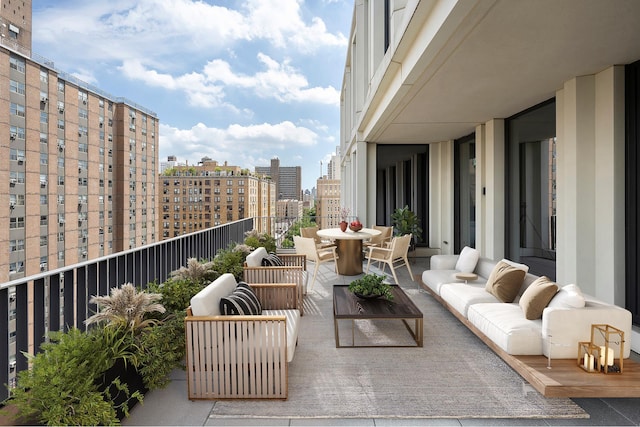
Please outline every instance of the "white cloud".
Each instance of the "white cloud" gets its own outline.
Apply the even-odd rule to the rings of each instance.
[[[201,72],[194,72],[176,77],[145,68],[140,61],[136,60],[125,61],[120,69],[129,79],[141,81],[148,85],[173,90],[184,91],[191,105],[208,108],[224,106],[236,112],[240,111],[237,106],[233,106],[225,101],[225,87],[233,87],[241,89],[250,90],[261,98],[273,98],[281,102],[300,102],[339,106],[339,93],[334,87],[310,87],[306,77],[290,66],[288,60],[280,63],[263,54],[258,54],[259,61],[267,68],[252,75],[237,74],[233,71],[230,64],[225,61],[218,59],[208,62]]]
[[[209,127],[200,122],[189,129],[181,129],[160,123],[160,158],[163,162],[168,155],[175,155],[179,158],[189,160],[189,163],[194,163],[206,156],[219,161],[227,161],[234,165],[251,168],[258,165],[257,161],[273,157],[273,153],[285,151],[298,153],[318,144],[319,136],[313,131],[305,127],[298,126],[286,120],[275,124],[266,123],[246,126],[232,124],[224,129]]]
[[[34,38],[51,46],[56,46],[61,56],[78,55],[79,51],[87,59],[109,59],[121,61],[142,57],[159,68],[163,65],[178,65],[166,60],[178,51],[200,56],[227,51],[237,42],[246,41],[264,40],[279,48],[295,49],[300,52],[312,52],[323,47],[347,46],[347,39],[342,33],[331,34],[320,17],[311,17],[307,23],[302,16],[298,0],[248,0],[237,10],[203,1],[185,0],[137,0],[133,1],[94,0],[90,1],[66,1],[55,7],[34,10]]]

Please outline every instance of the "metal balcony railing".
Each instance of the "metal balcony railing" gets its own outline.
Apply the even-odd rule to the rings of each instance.
[[[0,285],[0,314],[0,330],[3,335],[0,339],[0,384],[14,384],[17,373],[28,368],[28,362],[23,352],[36,354],[50,331],[65,331],[73,327],[85,330],[84,320],[94,313],[98,307],[88,301],[95,295],[107,295],[111,288],[130,282],[144,289],[151,282],[163,283],[171,272],[185,265],[189,258],[208,259],[213,258],[218,250],[226,248],[233,242],[243,242],[245,232],[254,229],[254,218],[249,218],[122,252],[11,281]],[[0,402],[9,398],[9,390],[0,386]],[[264,220],[266,225],[273,222]],[[263,229],[256,224],[256,229]]]
[[[0,364],[0,384],[15,385],[17,373],[28,368],[28,362],[23,353],[36,354],[50,331],[66,331],[73,327],[84,330],[84,321],[96,311],[97,307],[88,301],[95,295],[108,295],[111,288],[130,282],[144,290],[150,282],[162,283],[167,280],[171,272],[185,266],[189,258],[212,259],[220,249],[227,249],[230,244],[243,242],[246,232],[254,229],[274,236],[279,249],[292,250],[291,243],[283,244],[290,227],[300,219],[296,217],[277,218],[273,217],[255,217],[229,223],[99,258],[86,261],[0,284],[0,313],[6,313],[0,317]],[[322,228],[334,226],[339,221],[333,218],[315,218]],[[9,397],[8,389],[0,386],[0,403]]]

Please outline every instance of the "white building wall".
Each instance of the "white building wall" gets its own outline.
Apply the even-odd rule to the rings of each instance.
[[[483,198],[483,225],[484,241],[483,256],[494,259],[504,258],[505,248],[504,244],[505,238],[505,139],[504,120],[495,119],[485,123],[485,136],[482,153],[484,157],[481,161],[483,172],[482,176],[483,181],[481,188],[485,189]]]

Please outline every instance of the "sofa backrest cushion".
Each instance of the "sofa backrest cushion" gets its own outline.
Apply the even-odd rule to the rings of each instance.
[[[568,284],[559,289],[559,290],[551,300],[548,305],[549,307],[570,308],[581,308],[585,307],[585,298],[580,288],[574,284]]]
[[[249,254],[246,258],[246,263],[248,267],[258,267],[262,266],[262,259],[269,255],[264,247],[258,247]]]
[[[540,319],[544,309],[555,295],[558,290],[558,285],[545,276],[541,276],[526,288],[519,300],[519,304],[527,320],[532,320]]]
[[[260,302],[252,288],[246,282],[239,282],[232,294],[225,296],[220,299],[220,311],[222,315],[258,315],[262,313],[262,308]]]
[[[514,266],[502,260],[497,263],[490,275],[485,286],[485,290],[493,295],[501,301],[509,303],[514,301],[519,292],[526,273],[523,269],[514,267]]]
[[[464,273],[473,273],[477,263],[480,255],[479,251],[471,247],[465,246],[460,253],[457,261],[455,266],[455,270]]]
[[[213,316],[220,315],[220,299],[234,292],[237,286],[236,278],[230,273],[225,273],[219,277],[191,298],[190,303],[193,316]]]

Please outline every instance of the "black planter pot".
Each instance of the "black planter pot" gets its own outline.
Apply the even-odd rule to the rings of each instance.
[[[104,373],[100,382],[99,388],[102,392],[108,387],[117,415],[118,419],[122,420],[125,416],[124,412],[122,408],[122,404],[126,403],[129,410],[138,403],[138,399],[134,397],[127,398],[126,394],[111,383],[119,377],[121,383],[127,385],[129,392],[129,396],[138,391],[144,395],[148,390],[144,385],[143,377],[134,366],[129,363],[125,364],[122,359],[118,359],[113,366]]]

